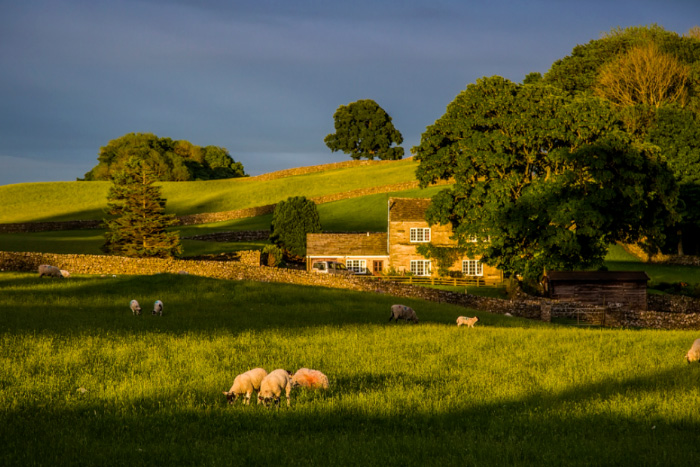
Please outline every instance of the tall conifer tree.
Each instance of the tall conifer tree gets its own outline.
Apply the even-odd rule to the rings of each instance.
[[[108,193],[108,213],[116,218],[103,220],[108,230],[105,234],[106,241],[102,248],[105,253],[131,257],[172,257],[181,253],[181,246],[178,232],[167,232],[166,228],[177,223],[174,215],[164,213],[166,201],[161,195],[161,188],[152,184],[158,179],[148,165],[136,157],[131,157],[123,169],[112,177],[113,184]]]

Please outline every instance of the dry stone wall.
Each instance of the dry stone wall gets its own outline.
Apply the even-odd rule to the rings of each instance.
[[[505,300],[452,292],[358,276],[345,276],[308,273],[302,270],[280,269],[260,266],[260,251],[242,252],[240,262],[222,261],[203,261],[144,258],[140,259],[111,256],[81,255],[65,255],[38,253],[0,252],[0,270],[34,272],[40,264],[50,264],[69,271],[73,274],[108,275],[147,275],[161,273],[184,273],[222,279],[288,283],[301,285],[326,287],[378,293],[401,297],[407,297],[457,305],[498,314],[509,313],[514,316],[548,321],[559,313],[567,313],[576,317],[577,310],[592,311],[592,307],[570,302],[557,302],[531,297],[527,299]],[[700,313],[694,312],[696,304],[688,305],[687,300],[678,300],[674,305],[678,311],[628,311],[609,303],[604,312],[603,323],[592,323],[613,326],[665,329],[700,329]]]

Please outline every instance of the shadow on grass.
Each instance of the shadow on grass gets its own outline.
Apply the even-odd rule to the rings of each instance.
[[[696,390],[699,367],[677,367],[654,374],[620,380],[610,379],[557,392],[540,392],[515,400],[491,402],[485,404],[465,403],[458,409],[433,412],[420,407],[404,406],[400,397],[380,407],[365,404],[352,397],[350,384],[359,391],[369,387],[382,393],[383,385],[392,384],[388,376],[365,374],[351,381],[337,381],[337,388],[327,396],[311,397],[293,395],[292,408],[267,409],[259,406],[228,406],[220,395],[199,394],[198,398],[213,400],[181,409],[174,401],[177,394],[164,394],[158,398],[134,399],[117,404],[93,400],[77,401],[73,407],[29,404],[19,408],[5,409],[0,415],[0,438],[5,441],[0,456],[5,465],[49,464],[80,465],[406,465],[695,465],[700,455],[697,433],[700,426],[698,412],[689,406],[688,417],[673,421],[654,414],[654,410],[620,416],[621,406],[607,410],[600,402],[616,399],[637,400],[654,393],[658,404],[663,404],[665,393]],[[469,395],[468,386],[454,389]],[[428,382],[416,381],[417,386]]]

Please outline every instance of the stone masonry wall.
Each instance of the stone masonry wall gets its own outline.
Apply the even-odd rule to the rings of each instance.
[[[41,264],[51,264],[74,274],[109,275],[147,275],[161,273],[185,273],[221,279],[288,283],[302,285],[327,287],[386,294],[398,297],[407,297],[457,305],[498,314],[509,313],[514,316],[549,321],[553,310],[555,317],[558,312],[575,313],[577,309],[592,311],[588,306],[566,302],[557,302],[531,297],[527,299],[507,300],[484,297],[356,276],[345,277],[338,275],[314,274],[299,270],[283,269],[258,266],[260,262],[260,252],[243,252],[240,262],[202,261],[145,258],[139,259],[111,256],[0,252],[0,270],[32,272]],[[664,329],[700,329],[700,313],[689,311],[695,308],[683,308],[683,312],[643,311],[623,311],[609,303],[605,311],[605,326],[617,326]]]

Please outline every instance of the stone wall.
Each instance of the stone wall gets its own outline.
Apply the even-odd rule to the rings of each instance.
[[[197,235],[186,237],[182,237],[182,239],[222,242],[247,242],[264,240],[268,240],[270,234],[270,230],[257,230],[253,231],[230,231],[218,232],[207,234]]]
[[[591,311],[591,307],[571,302],[557,302],[531,297],[527,299],[506,300],[440,290],[358,276],[344,276],[308,273],[302,270],[280,269],[260,266],[260,252],[243,252],[240,262],[222,261],[202,261],[167,259],[139,259],[111,256],[0,252],[0,270],[33,272],[42,264],[51,264],[74,274],[109,275],[147,275],[161,273],[185,273],[221,279],[288,283],[302,285],[327,287],[385,294],[400,297],[407,297],[457,305],[498,314],[509,313],[514,316],[548,321],[559,313],[568,313],[575,317],[577,310]],[[604,326],[617,326],[664,329],[700,329],[700,313],[689,311],[695,308],[686,308],[677,312],[643,311],[624,311],[610,303],[605,309]],[[683,301],[679,301],[675,306],[682,307]]]

